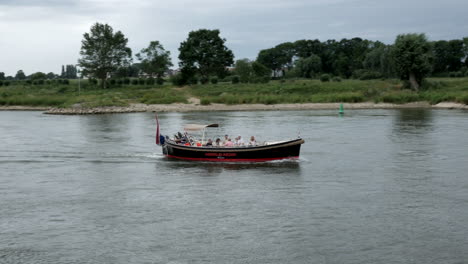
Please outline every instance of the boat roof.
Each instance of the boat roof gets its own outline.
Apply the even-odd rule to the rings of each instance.
[[[219,127],[219,125],[217,124],[210,124],[206,125],[198,124],[188,124],[184,126],[184,130],[187,131],[199,131],[205,129],[207,127]]]

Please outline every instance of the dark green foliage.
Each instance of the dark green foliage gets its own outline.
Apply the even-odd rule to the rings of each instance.
[[[114,72],[121,67],[129,66],[132,54],[131,49],[127,47],[128,40],[119,30],[114,34],[112,27],[106,24],[95,23],[91,28],[90,33],[85,33],[83,37],[80,55],[79,63],[83,70],[84,75],[90,75],[99,79],[101,79],[102,88],[104,88],[108,74]]]
[[[32,80],[27,80],[24,82],[28,85],[32,85],[33,81],[32,83]]]
[[[209,82],[209,78],[204,76],[203,75],[200,79],[200,83],[203,84],[207,84]]]
[[[155,83],[155,79],[151,77],[149,78],[147,78],[146,81],[146,85],[154,85]]]
[[[48,76],[44,73],[41,72],[37,72],[32,74],[29,76],[29,79],[34,81],[35,80],[42,79],[46,79],[47,77]]]
[[[235,75],[233,76],[232,77],[232,84],[238,84],[240,80],[239,76]]]
[[[216,77],[212,77],[210,81],[211,81],[212,84],[217,84],[218,82],[218,78]]]
[[[5,86],[9,86],[10,85],[10,81],[4,81],[3,84]]]
[[[24,72],[22,71],[24,70],[18,70],[15,76],[15,80],[22,80],[26,79],[26,76]]]
[[[3,86],[3,80],[0,80],[0,86]]]
[[[69,79],[76,79],[77,77],[77,73],[78,73],[77,69],[75,65],[65,65],[67,66],[62,65],[62,72],[60,77],[62,78]]]
[[[0,72],[0,81],[2,81],[6,79],[5,77],[5,73],[4,72]]]
[[[395,42],[392,52],[393,57],[395,62],[396,70],[402,80],[408,80],[415,91],[418,91],[424,77],[430,73],[432,69],[432,63],[433,59],[431,51],[431,46],[424,34],[405,34],[403,35],[398,35]]]
[[[139,83],[138,79],[132,79],[131,82],[132,85],[138,85]]]
[[[255,77],[260,78],[264,80],[267,78],[269,79],[271,75],[271,71],[269,68],[257,61],[254,61],[252,64],[252,70]]]
[[[69,83],[71,82],[67,79],[64,79],[62,82],[62,84],[67,85],[71,84]]]
[[[158,78],[157,77],[156,82],[158,85],[163,85],[165,81],[163,78]]]
[[[121,79],[117,79],[116,84],[120,86],[123,85],[123,80]]]
[[[141,69],[146,73],[152,76],[155,75],[159,78],[163,78],[162,77],[172,64],[170,56],[170,52],[165,50],[161,44],[157,41],[151,41],[148,47],[141,50],[136,56],[141,62]]]
[[[456,71],[458,72],[449,72],[449,77],[453,77],[458,78],[458,77],[462,77],[465,75],[460,71]]]
[[[244,83],[248,83],[253,75],[252,64],[248,59],[243,59],[241,60],[237,60],[235,66],[235,72],[236,74],[239,78],[240,82]]]
[[[124,78],[123,80],[123,84],[127,85],[130,84],[130,79],[128,78]]]
[[[200,104],[203,105],[210,105],[211,103],[212,102],[208,99],[207,98],[203,98],[202,100],[201,98]]]
[[[288,68],[288,69],[292,68],[292,58],[296,55],[296,51],[295,44],[290,42],[286,42],[278,45],[273,48],[262,50],[259,53],[256,61],[260,63],[276,73],[276,71],[284,68]],[[273,77],[279,77],[278,75]]]
[[[332,78],[332,81],[336,82],[340,82],[343,80],[338,76],[336,76]]]
[[[357,70],[354,72],[352,77],[355,79],[364,80],[380,79],[383,77],[381,73],[376,71],[361,69],[359,70]]]
[[[142,78],[138,79],[138,84],[141,85],[145,85],[146,82],[145,79],[140,79]]]
[[[179,56],[179,65],[182,69],[182,71],[186,71],[187,79],[197,73],[203,77],[207,77],[211,75],[216,75],[222,78],[226,73],[226,67],[232,65],[234,56],[231,50],[228,49],[224,44],[226,40],[219,37],[220,31],[218,30],[201,29],[196,31],[191,31],[186,41],[182,42],[179,48],[180,53]]]
[[[110,78],[109,83],[111,86],[115,86],[116,84],[116,80],[115,79],[111,79]]]
[[[182,86],[188,83],[187,82],[187,81],[181,73],[179,73],[172,76],[171,76],[170,80],[173,85],[178,86]]]
[[[93,78],[89,79],[88,78],[88,82],[92,85],[97,85],[98,84],[98,80]]]
[[[329,82],[330,80],[330,75],[328,74],[323,74],[320,76],[320,80],[323,82]]]
[[[194,85],[198,84],[198,78],[195,76],[191,77],[189,80],[189,84]],[[205,83],[205,85],[208,81],[207,79],[204,79]]]
[[[295,70],[298,76],[298,77],[311,78],[316,76],[321,70],[322,65],[321,60],[321,58],[314,54],[311,54],[309,57],[305,58],[301,58],[295,62]]]

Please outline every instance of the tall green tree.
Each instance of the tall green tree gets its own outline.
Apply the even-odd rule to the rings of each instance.
[[[179,48],[180,53],[179,56],[179,65],[186,74],[198,73],[202,77],[207,78],[211,75],[216,75],[220,77],[224,77],[226,73],[226,67],[232,65],[234,57],[232,51],[225,46],[226,39],[221,38],[219,30],[200,29],[200,30],[190,32],[186,41],[182,42]]]
[[[257,61],[253,61],[255,62],[252,62],[252,70],[254,75],[259,78],[263,78],[264,81],[267,82],[270,80],[271,72],[273,72],[269,68]]]
[[[302,58],[296,61],[295,66],[295,70],[299,77],[311,78],[318,74],[321,70],[322,63],[321,62],[321,58],[315,54],[311,54],[310,56],[306,58]]]
[[[0,80],[5,80],[5,73],[4,72],[0,72]]]
[[[392,53],[394,58],[397,73],[399,74],[402,80],[409,80],[412,90],[419,91],[423,78],[431,72],[433,59],[431,49],[431,45],[424,34],[401,34],[403,35],[398,35],[395,41]]]
[[[46,77],[48,78],[46,79],[54,79],[58,76],[52,72],[48,72],[50,73],[47,73]]]
[[[47,77],[45,73],[41,72],[38,72],[31,74],[29,77],[30,80],[35,80],[46,79]]]
[[[132,53],[131,49],[127,47],[128,39],[127,40],[120,30],[114,33],[112,27],[106,24],[95,23],[91,28],[89,33],[84,33],[82,43],[80,54],[82,57],[78,60],[79,64],[83,69],[83,73],[99,79],[101,80],[101,87],[105,88],[106,80],[110,74],[116,71],[119,67],[128,66],[131,62],[131,57]]]
[[[146,73],[150,75],[155,75],[159,78],[162,78],[164,74],[169,68],[172,64],[170,56],[170,52],[165,50],[162,45],[157,41],[151,41],[148,47],[141,50],[140,53],[137,53],[136,56],[140,61],[142,70]]]
[[[22,80],[26,79],[26,76],[24,72],[22,71],[24,70],[18,70],[15,76],[15,79],[18,80]]]
[[[242,60],[237,60],[235,64],[235,74],[239,76],[239,78],[240,82],[244,83],[248,83],[251,79],[253,72],[252,67],[252,63],[247,59],[240,59]]]

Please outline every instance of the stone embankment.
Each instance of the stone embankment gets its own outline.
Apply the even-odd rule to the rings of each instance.
[[[38,107],[16,106],[0,106],[0,110],[32,110],[45,111],[46,114],[67,115],[86,115],[99,114],[122,113],[149,112],[179,112],[202,111],[247,111],[288,110],[317,110],[338,109],[341,103],[317,103],[295,104],[277,104],[273,105],[253,104],[231,105],[218,104],[202,105],[193,102],[189,104],[180,104],[156,105],[134,104],[124,107],[118,107],[114,106],[108,107],[85,108],[78,105],[68,108],[54,108]],[[468,105],[449,102],[443,102],[435,105],[431,105],[426,102],[419,102],[404,104],[373,103],[367,102],[365,103],[343,103],[344,109],[396,109],[419,108],[446,109],[468,109]]]

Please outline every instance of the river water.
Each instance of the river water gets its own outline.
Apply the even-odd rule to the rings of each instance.
[[[246,139],[255,134],[259,141],[300,137],[305,139],[300,160],[249,164],[200,163],[165,159],[154,143],[154,114],[146,113],[86,116],[55,116],[32,112],[0,112],[0,263],[357,263],[468,263],[468,112],[460,110],[353,110],[340,117],[333,111],[288,111],[159,113],[162,134],[174,134],[186,123],[220,123],[222,127],[212,132],[219,134],[241,135]]]

